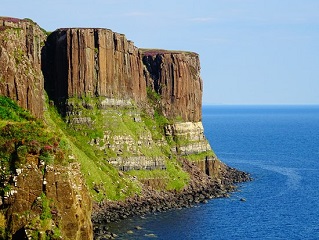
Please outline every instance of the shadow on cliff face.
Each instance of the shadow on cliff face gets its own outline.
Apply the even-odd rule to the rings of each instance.
[[[25,228],[24,227],[20,229],[12,236],[12,240],[27,240],[28,238],[26,234]]]
[[[68,74],[67,69],[69,65],[67,61],[66,52],[66,36],[57,36],[57,33],[53,32],[48,36],[44,46],[41,51],[41,67],[44,78],[44,88],[50,100],[54,102],[57,107],[57,109],[62,116],[64,116],[66,111],[65,108],[65,101],[67,97],[67,82],[64,84],[57,80],[60,79],[67,81]],[[63,42],[58,49],[55,43],[58,40]],[[57,72],[57,68],[59,69]]]
[[[147,84],[151,85],[151,87],[156,93],[161,94],[160,83],[159,84],[160,75],[160,71],[162,59],[162,56],[160,55],[156,55],[155,59],[153,56],[149,55],[144,55],[142,61],[143,59],[143,64],[145,65],[147,70],[151,77],[152,81],[151,81]],[[147,73],[144,73],[144,75],[147,75]]]

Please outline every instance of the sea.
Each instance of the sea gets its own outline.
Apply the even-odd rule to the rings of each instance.
[[[238,185],[238,190],[231,194],[229,198],[210,199],[207,204],[198,204],[191,208],[186,208],[131,218],[110,225],[110,231],[118,235],[117,239],[156,239],[171,240],[252,239],[319,239],[319,106],[203,106],[203,122],[205,134],[216,154],[221,160],[230,166],[250,173],[253,181]]]

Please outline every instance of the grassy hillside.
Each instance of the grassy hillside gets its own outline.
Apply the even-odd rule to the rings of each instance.
[[[69,99],[69,104],[72,100],[74,107],[76,104],[76,111],[81,113],[81,117],[86,117],[92,119],[94,123],[88,124],[68,124],[65,122],[71,122],[75,116],[69,116],[63,120],[54,107],[50,106],[48,111],[45,115],[46,122],[50,128],[58,130],[70,147],[72,153],[77,161],[81,163],[83,173],[92,195],[96,201],[100,201],[104,199],[119,200],[131,195],[140,193],[141,188],[141,184],[139,180],[158,178],[164,180],[164,185],[166,190],[180,190],[187,185],[189,178],[188,174],[182,170],[177,161],[176,157],[172,157],[170,147],[167,143],[162,129],[158,127],[159,123],[157,121],[158,117],[154,119],[133,106],[124,108],[109,108],[102,110],[96,107],[99,103],[100,99],[88,99],[84,100],[76,99]],[[104,148],[103,136],[106,132],[110,142],[115,141],[115,138],[120,136],[129,137],[135,142],[138,142],[141,136],[150,136],[154,140],[161,140],[165,143],[160,146],[155,144],[148,146],[143,144],[133,151],[130,147],[125,144],[121,147],[121,157],[129,157],[135,155],[137,150],[141,156],[152,157],[161,157],[166,158],[166,169],[162,170],[133,170],[125,172],[121,172],[108,163],[110,159],[117,156],[116,150]],[[137,114],[141,116],[141,121],[135,121],[134,118]],[[91,106],[90,109],[83,107],[88,105]],[[92,144],[93,139],[98,143]]]
[[[10,176],[15,173],[16,169],[23,167],[26,162],[32,158],[37,158],[47,164],[53,165],[58,164],[65,165],[70,162],[77,161],[81,164],[81,170],[91,195],[95,201],[102,201],[103,199],[120,200],[125,198],[134,194],[139,194],[141,190],[141,184],[139,180],[143,180],[151,178],[163,179],[164,185],[167,190],[181,190],[187,183],[190,177],[180,167],[175,157],[171,155],[169,145],[165,144],[161,147],[157,146],[153,146],[149,148],[142,146],[140,152],[146,156],[162,156],[166,157],[166,169],[162,170],[134,170],[123,173],[108,163],[107,159],[115,154],[111,149],[107,152],[99,150],[97,146],[93,146],[89,144],[93,137],[99,137],[93,133],[103,134],[103,129],[111,131],[113,135],[125,134],[129,134],[137,141],[137,136],[142,133],[151,134],[153,139],[163,139],[163,134],[157,126],[156,118],[154,119],[142,113],[143,122],[134,122],[129,114],[131,110],[126,109],[121,110],[121,114],[116,114],[110,110],[107,114],[96,111],[88,111],[87,115],[92,115],[98,124],[92,126],[70,126],[64,121],[53,106],[48,106],[43,120],[38,120],[33,117],[26,111],[16,105],[13,101],[8,98],[0,96],[0,144],[1,172],[2,179],[0,187],[3,194],[10,189]],[[128,151],[123,154],[128,156],[132,153]],[[108,123],[102,127],[102,122]]]
[[[6,176],[15,172],[17,168],[23,167],[26,163],[28,158],[38,158],[46,164],[65,164],[67,160],[66,156],[68,155],[69,150],[65,144],[65,142],[60,134],[59,134],[53,129],[48,128],[43,121],[35,119],[31,114],[19,107],[11,99],[1,96],[0,97],[0,147],[1,171],[2,180],[6,179]],[[6,181],[2,181],[2,188],[6,183]]]
[[[100,201],[106,198],[113,200],[117,200],[122,199],[132,194],[140,192],[140,187],[138,182],[134,182],[131,178],[126,177],[111,165],[104,161],[100,154],[96,152],[94,148],[88,144],[89,137],[84,135],[82,131],[76,131],[68,126],[59,115],[55,108],[51,106],[45,114],[45,122],[50,129],[55,129],[63,138],[70,151],[69,159],[70,157],[74,161],[78,161],[81,165],[81,170],[91,194],[96,201]]]

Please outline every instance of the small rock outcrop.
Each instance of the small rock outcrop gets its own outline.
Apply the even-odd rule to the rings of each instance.
[[[44,92],[43,83],[43,77],[41,69],[41,51],[46,37],[45,34],[38,25],[30,20],[24,19],[24,20],[12,18],[1,17],[0,20],[0,95],[9,97],[17,102],[22,107],[29,110],[35,117],[42,117],[43,113]]]
[[[38,239],[39,235],[54,234],[55,230],[59,229],[62,239],[92,239],[92,230],[91,217],[92,205],[91,200],[80,172],[79,165],[75,163],[67,167],[63,167],[38,165],[33,162],[29,162],[23,169],[17,169],[17,174],[13,176],[14,182],[14,187],[8,192],[4,199],[4,205],[8,207],[7,213],[10,232],[14,239],[22,239],[29,237]],[[47,232],[44,231],[52,231],[52,234]]]
[[[193,154],[197,154],[208,151],[212,150],[204,134],[204,130],[202,122],[181,122],[165,126],[165,134],[168,136],[173,136],[178,144],[177,144],[176,148],[176,152],[183,156]]]
[[[55,200],[56,212],[50,211],[59,218],[62,231],[65,235],[65,239],[92,239],[92,227],[91,222],[92,202],[88,190],[85,185],[85,183],[80,170],[80,164],[74,163],[67,167],[53,167],[47,166],[44,177],[45,181],[45,191],[47,198]]]

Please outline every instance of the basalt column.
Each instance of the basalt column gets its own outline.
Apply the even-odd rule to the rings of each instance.
[[[17,102],[21,107],[27,109],[35,116],[39,118],[43,116],[43,103],[44,99],[43,94],[43,76],[41,70],[41,49],[45,39],[45,34],[36,23],[26,19],[22,20],[20,19],[1,17],[0,20],[0,95],[6,96]]]
[[[203,126],[201,121],[202,117],[202,93],[203,87],[202,80],[200,76],[200,63],[198,54],[190,52],[173,51],[150,49],[141,49],[143,56],[143,62],[146,69],[144,73],[148,88],[160,96],[158,103],[163,114],[175,123],[165,126],[165,132],[166,136],[171,137],[175,140],[176,144],[172,151],[183,157],[187,157],[191,155],[197,155],[195,163],[202,171],[211,176],[215,176],[219,171],[218,167],[220,162],[212,151],[210,145],[205,137]]]
[[[73,97],[105,97],[119,99],[132,99],[138,102],[146,99],[146,84],[143,76],[142,63],[138,49],[134,46],[133,42],[127,40],[124,35],[113,32],[107,29],[84,29],[74,28],[72,29],[58,29],[49,36],[45,50],[45,60],[43,66],[46,78],[46,89],[50,97],[58,102]]]
[[[161,96],[161,102],[160,102],[163,113],[170,119],[181,119],[186,122],[197,122],[201,121],[202,101],[202,81],[200,77],[200,64],[198,54],[187,52],[152,50],[142,50],[143,54],[143,62],[148,70],[144,72],[148,86]]]

